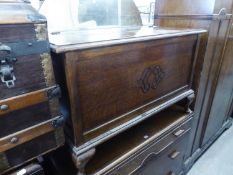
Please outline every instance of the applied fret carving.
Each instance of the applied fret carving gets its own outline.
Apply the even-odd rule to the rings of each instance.
[[[146,68],[143,72],[140,79],[138,80],[138,84],[141,89],[144,93],[148,92],[151,89],[156,89],[163,79],[165,75],[165,74],[162,69],[159,65],[153,65],[151,66]]]

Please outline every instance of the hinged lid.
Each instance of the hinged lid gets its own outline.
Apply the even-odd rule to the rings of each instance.
[[[28,23],[39,23],[46,22],[46,18],[38,13],[31,5],[28,0],[0,0],[0,25],[3,24],[9,24]]]
[[[50,33],[49,36],[50,46],[53,52],[59,53],[76,50],[107,46],[111,45],[115,45],[128,43],[132,43],[157,39],[181,36],[197,34],[201,33],[205,33],[208,31],[201,29],[182,29],[160,28],[156,27],[138,26],[134,27],[133,26],[129,27],[125,27],[101,28],[89,30],[76,29],[72,30],[62,31]]]

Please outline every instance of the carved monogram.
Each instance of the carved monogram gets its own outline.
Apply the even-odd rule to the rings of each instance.
[[[148,92],[151,89],[156,89],[164,77],[165,75],[165,73],[163,72],[161,67],[157,65],[152,65],[144,70],[141,77],[138,81],[138,84],[140,88],[141,88],[144,93]]]

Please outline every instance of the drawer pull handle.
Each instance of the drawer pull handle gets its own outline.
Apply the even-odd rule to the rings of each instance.
[[[176,151],[172,152],[169,156],[169,158],[174,159],[180,155],[180,152]]]
[[[177,137],[178,137],[183,134],[185,130],[179,129],[181,130],[176,131],[178,132],[172,133]]]
[[[166,175],[175,175],[175,173],[171,171]]]
[[[10,143],[15,144],[20,140],[16,137],[14,137],[10,139]]]
[[[1,105],[0,104],[0,109],[1,111],[5,111],[9,109],[9,106],[5,104]]]

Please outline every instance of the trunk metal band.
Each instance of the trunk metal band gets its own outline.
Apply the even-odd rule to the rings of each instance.
[[[49,52],[50,50],[49,46],[49,42],[45,40],[41,41],[37,41],[35,40],[33,41],[25,41],[14,43],[1,43],[5,45],[6,45],[11,48],[13,56],[16,57],[31,55],[45,53],[45,52]]]
[[[0,116],[11,112],[34,105],[51,100],[54,98],[59,98],[60,96],[60,90],[59,86],[53,86],[51,87],[33,92],[21,95],[6,99],[2,100],[0,100]]]

